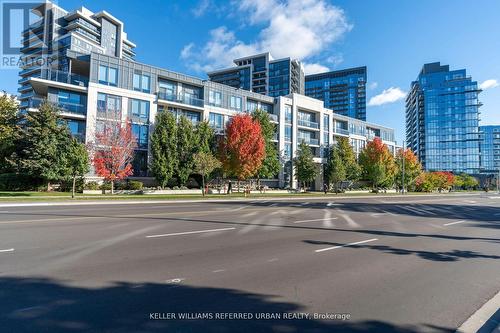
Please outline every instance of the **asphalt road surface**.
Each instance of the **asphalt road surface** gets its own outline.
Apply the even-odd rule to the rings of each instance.
[[[490,194],[465,196],[444,196],[352,198],[265,200],[206,203],[161,203],[28,207],[0,207],[0,332],[339,332],[452,332],[500,290],[500,196]]]

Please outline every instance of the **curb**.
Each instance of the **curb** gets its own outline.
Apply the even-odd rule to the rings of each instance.
[[[487,302],[480,308],[469,318],[459,327],[455,333],[500,333],[500,290],[496,295]]]

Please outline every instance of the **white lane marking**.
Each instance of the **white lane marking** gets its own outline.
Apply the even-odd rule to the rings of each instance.
[[[278,261],[278,258],[273,258],[266,261],[270,262],[273,262]]]
[[[360,228],[361,226],[357,223],[347,214],[340,214],[347,222],[350,227],[355,228]]]
[[[448,226],[456,224],[460,224],[461,223],[468,222],[465,220],[462,220],[454,222],[444,224],[443,226]]]
[[[370,239],[362,241],[350,243],[342,245],[325,248],[316,250],[314,251],[317,253],[335,249],[356,245],[371,242],[378,240],[379,239],[374,238],[372,239]]]
[[[8,213],[8,211],[0,211],[0,213]]]
[[[329,218],[313,219],[307,220],[303,220],[295,221],[292,223],[305,223],[309,222],[326,221],[330,220],[339,219],[336,217],[333,217]]]
[[[325,206],[329,207],[333,206],[337,206],[341,204],[330,202]]]
[[[0,250],[0,253],[7,252],[13,252],[14,250],[14,248],[12,248],[8,249]]]
[[[227,271],[224,269],[217,269],[219,270],[214,270],[211,272],[216,273]]]
[[[477,201],[472,200],[468,200],[465,202],[472,203],[476,203]]]
[[[183,232],[175,233],[165,234],[149,235],[145,237],[147,238],[155,238],[171,236],[184,235],[193,234],[204,233],[215,232],[231,230],[237,229],[234,227],[229,227],[231,228],[226,228],[212,229],[195,231]]]
[[[185,280],[185,278],[173,278],[175,279],[170,279],[165,281],[165,283],[170,284],[176,284],[181,282]]]
[[[387,214],[388,213],[374,213],[370,214],[370,215],[374,217]]]

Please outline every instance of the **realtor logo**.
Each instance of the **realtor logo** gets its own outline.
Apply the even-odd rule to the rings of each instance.
[[[45,23],[42,17],[45,11],[45,7],[51,4],[51,2],[31,0],[0,0],[0,18],[1,16],[0,33],[0,53],[1,59],[0,68],[5,69],[17,68],[24,63],[32,61],[43,61],[39,50],[47,48],[43,40]],[[27,42],[23,46],[23,40]],[[21,52],[23,52],[23,56],[21,59]]]

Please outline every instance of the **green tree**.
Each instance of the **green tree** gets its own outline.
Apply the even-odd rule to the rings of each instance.
[[[221,162],[216,158],[209,152],[198,152],[193,156],[194,164],[194,172],[202,176],[202,193],[205,197],[205,178],[216,169],[222,166]]]
[[[201,121],[203,122],[198,123],[195,130],[196,135],[196,139],[195,150],[198,152],[203,152],[207,153],[214,152],[215,148],[215,133],[212,127],[205,121]]]
[[[256,175],[259,180],[262,179],[271,178],[278,174],[280,167],[280,163],[277,149],[275,144],[273,140],[277,130],[275,124],[270,121],[270,118],[268,113],[260,109],[256,109],[252,114],[252,118],[260,124],[265,146],[265,157]]]
[[[299,189],[301,181],[304,188],[306,182],[314,181],[317,174],[317,169],[316,165],[313,160],[313,154],[311,149],[305,142],[301,142],[298,151],[297,156],[294,160],[296,174],[295,175],[299,184]]]
[[[344,181],[347,177],[347,166],[343,160],[340,154],[340,149],[338,145],[332,145],[329,151],[328,156],[325,173],[325,177],[328,183],[329,184],[333,184],[335,189],[335,193],[338,193],[338,186],[340,182]]]
[[[360,178],[361,174],[361,168],[357,162],[355,153],[348,139],[349,138],[341,137],[337,139],[338,152],[341,162],[342,160],[345,167],[346,173],[346,179],[354,182]]]
[[[16,152],[12,155],[12,160],[15,164],[18,172],[34,177],[43,179],[49,191],[50,187],[50,183],[54,181],[60,181],[66,177],[66,160],[71,140],[71,136],[66,123],[59,115],[59,109],[54,105],[44,101],[37,112],[27,113],[23,120],[23,125],[20,137],[16,142]]]
[[[76,182],[77,178],[83,177],[89,170],[89,158],[87,149],[85,145],[74,138],[72,138],[68,147],[66,157],[66,173],[71,177],[72,181],[72,198],[75,198]]]
[[[155,128],[151,138],[151,147],[152,157],[151,170],[161,187],[165,187],[174,175],[178,164],[177,153],[177,126],[175,116],[170,112],[164,111],[157,114],[155,124]]]
[[[397,167],[397,175],[396,173],[397,184],[402,184],[403,180],[403,155],[404,157],[404,183],[406,190],[411,189],[415,187],[415,182],[422,172],[422,167],[417,157],[411,149],[399,149],[396,154],[395,160]]]
[[[9,162],[8,159],[15,150],[16,145],[15,143],[18,138],[20,133],[20,129],[18,125],[18,105],[14,98],[9,96],[5,93],[0,95],[0,172],[8,172],[12,170],[12,166]]]
[[[186,118],[185,116],[181,116],[177,124],[177,154],[178,164],[176,172],[180,185],[185,185],[190,175],[193,171],[194,162],[193,161],[193,155],[195,151],[196,146],[196,137],[193,126],[191,121]]]

